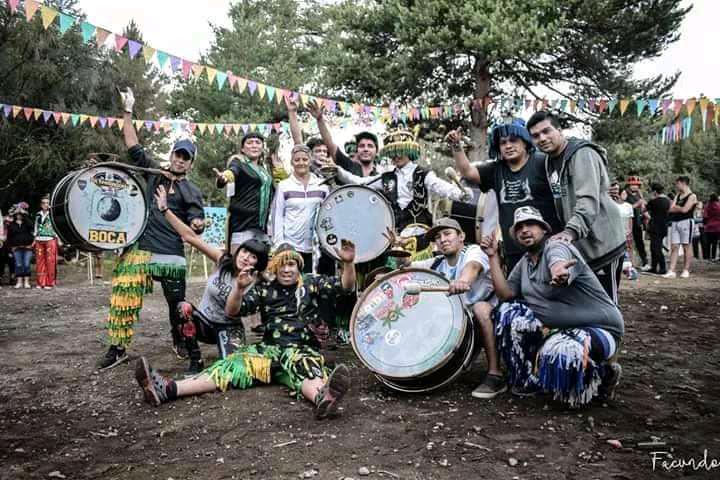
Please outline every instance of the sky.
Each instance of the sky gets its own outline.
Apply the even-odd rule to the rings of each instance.
[[[165,52],[194,61],[198,60],[202,52],[206,51],[214,38],[210,24],[228,27],[229,23],[227,16],[230,0],[80,0],[79,5],[86,13],[89,22],[115,32],[120,32],[132,18],[139,25],[146,43]],[[681,39],[668,48],[660,58],[643,62],[636,67],[636,76],[645,77],[661,73],[668,74],[680,70],[682,73],[673,91],[675,98],[687,98],[704,94],[712,98],[720,97],[720,86],[716,86],[720,77],[720,55],[710,55],[710,49],[720,44],[720,32],[717,27],[717,20],[720,16],[720,0],[685,0],[685,4],[694,4],[694,8],[688,15],[680,28]]]

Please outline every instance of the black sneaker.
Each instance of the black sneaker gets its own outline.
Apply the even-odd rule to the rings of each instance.
[[[542,387],[538,386],[531,386],[526,387],[516,386],[511,387],[511,395],[523,398],[528,397],[534,397],[543,393]]]
[[[189,353],[187,348],[184,342],[178,342],[173,345],[172,349],[173,351],[176,355],[178,359],[184,360],[189,358]]]
[[[503,377],[499,375],[494,375],[488,374],[480,385],[473,390],[471,395],[475,398],[484,399],[490,399],[494,398],[498,395],[507,391],[507,385]]]
[[[620,382],[622,373],[622,369],[620,363],[612,363],[607,366],[607,371],[599,388],[598,393],[598,397],[602,400],[614,400],[616,389]]]
[[[119,347],[112,344],[109,349],[105,355],[98,360],[97,364],[98,370],[105,370],[113,368],[118,365],[124,362],[128,361],[128,357],[124,348]]]
[[[316,405],[315,415],[317,419],[323,419],[329,416],[333,416],[337,414],[338,405],[341,400],[350,387],[349,369],[345,365],[339,364],[330,375],[326,383],[318,393],[315,401]]]
[[[150,367],[145,357],[141,357],[136,364],[135,377],[143,392],[145,401],[151,405],[158,406],[168,401],[167,392],[167,387],[170,381],[163,376],[159,374]]]
[[[186,376],[192,376],[196,375],[200,373],[204,370],[204,363],[202,359],[195,359],[191,358],[189,366],[186,372]]]

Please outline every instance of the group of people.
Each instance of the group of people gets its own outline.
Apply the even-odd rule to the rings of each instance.
[[[627,187],[621,191],[618,182],[614,182],[613,197],[619,207],[626,226],[627,254],[626,271],[629,278],[638,278],[634,267],[636,263],[642,272],[661,275],[665,278],[672,279],[677,278],[677,266],[681,251],[683,256],[683,263],[679,278],[689,278],[693,258],[702,258],[715,261],[718,257],[718,244],[720,240],[720,202],[717,194],[711,194],[706,204],[702,203],[691,189],[691,179],[687,176],[679,176],[675,181],[675,194],[666,195],[663,184],[655,182],[650,185],[650,198],[646,199],[642,191],[642,180],[636,175],[630,175],[627,180]],[[650,241],[650,254],[649,263],[645,246],[645,231]],[[666,266],[665,253],[666,248],[670,253],[670,266]]]
[[[179,358],[188,358],[190,378],[175,381],[156,372],[144,357],[139,359],[134,372],[148,402],[156,405],[187,395],[278,382],[314,403],[318,418],[336,414],[340,400],[350,387],[350,371],[343,365],[329,365],[323,349],[334,313],[357,298],[363,264],[355,265],[355,244],[342,238],[332,252],[318,252],[314,220],[319,206],[337,184],[365,185],[380,192],[391,205],[398,233],[411,223],[430,226],[424,236],[428,248],[404,261],[384,262],[400,269],[409,264],[437,271],[449,281],[451,294],[460,296],[481,330],[489,370],[472,396],[492,399],[509,388],[519,396],[545,392],[570,405],[584,405],[597,396],[611,397],[622,373],[616,356],[625,330],[618,306],[618,287],[626,237],[617,204],[612,200],[605,151],[598,145],[564,136],[558,118],[548,112],[537,112],[526,125],[518,121],[493,128],[489,149],[497,161],[476,166],[467,160],[460,130],[447,135],[457,169],[467,181],[497,197],[500,233],[483,237],[478,245],[466,244],[466,233],[454,218],[432,219],[430,196],[458,200],[468,199],[468,189],[444,180],[416,163],[423,152],[411,132],[393,131],[385,136],[382,147],[372,132],[358,133],[355,145],[345,145],[345,153],[333,140],[320,105],[310,104],[309,111],[317,120],[320,136],[303,145],[294,100],[287,99],[292,134],[291,173],[265,159],[263,136],[251,131],[240,141],[240,152],[229,159],[225,168],[216,170],[217,186],[225,189],[229,202],[228,251],[207,245],[200,236],[204,226],[201,191],[187,178],[197,151],[188,139],[176,142],[170,155],[170,167],[162,174],[146,173],[149,216],[147,229],[139,241],[121,255],[113,271],[111,302],[107,325],[110,346],[97,365],[104,370],[125,362],[145,296],[159,280],[167,301],[174,349]],[[191,244],[216,264],[197,307],[186,298],[184,243]],[[131,162],[143,167],[158,167],[140,145],[131,119],[134,99],[130,90],[122,94],[125,121],[123,131]],[[260,344],[244,344],[241,317],[259,316]],[[205,368],[200,343],[217,345],[220,359]],[[400,242],[396,231],[374,233]],[[381,172],[378,158],[387,159],[393,167]],[[320,178],[331,170],[335,182],[329,184]]]
[[[36,289],[51,289],[56,286],[57,276],[57,260],[59,244],[59,239],[53,228],[50,216],[50,196],[44,196],[40,203],[40,209],[32,220],[29,211],[29,205],[25,202],[19,202],[10,208],[8,217],[3,217],[0,211],[0,281],[7,265],[10,280],[14,275],[15,281],[14,289],[31,288],[31,265],[34,254],[36,269]]]

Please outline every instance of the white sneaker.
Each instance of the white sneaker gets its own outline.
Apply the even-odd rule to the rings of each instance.
[[[690,275],[689,271],[685,270],[683,270],[680,276],[682,278],[689,278],[690,276]]]
[[[645,264],[639,269],[643,272],[646,272],[651,270],[651,266],[649,264]]]
[[[674,272],[667,272],[666,274],[662,275],[663,278],[672,279],[673,279],[677,278],[677,274]]]

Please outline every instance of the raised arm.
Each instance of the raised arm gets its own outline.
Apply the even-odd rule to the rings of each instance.
[[[310,113],[317,121],[319,131],[322,138],[323,142],[327,147],[329,156],[334,159],[338,148],[333,140],[329,129],[324,119],[324,106],[315,101],[310,101],[307,106]]]
[[[298,108],[296,100],[285,95],[285,102],[288,112],[289,121],[291,134],[293,141],[293,145],[298,145],[303,143],[302,132],[299,124],[297,112]]]
[[[425,176],[425,186],[432,194],[439,197],[457,201],[467,198],[472,195],[472,193],[469,188],[465,190],[460,189],[457,185],[437,177],[435,173],[431,171]]]
[[[159,210],[168,222],[181,237],[183,241],[189,244],[197,249],[205,255],[216,264],[223,255],[223,251],[207,244],[192,228],[187,225],[170,210],[167,205],[167,194],[164,186],[159,185],[155,193],[155,199]]]
[[[447,133],[446,140],[452,151],[456,169],[462,177],[476,184],[480,184],[481,178],[478,170],[476,167],[472,166],[463,148],[462,141],[462,132],[460,128]]]
[[[126,92],[121,92],[118,88],[118,92],[120,95],[124,111],[123,116],[124,123],[123,124],[123,135],[126,146],[129,149],[139,144],[139,140],[132,119],[132,114],[135,101],[134,95],[131,89],[128,86]]]
[[[282,185],[279,185],[275,192],[275,198],[274,196],[272,215],[271,214],[272,222],[272,229],[271,234],[273,243],[276,247],[280,245],[285,241],[284,232],[284,222],[285,198]]]
[[[517,296],[518,292],[506,279],[500,263],[498,252],[498,243],[495,231],[490,236],[483,236],[481,243],[482,250],[488,255],[489,261],[490,272],[496,296],[502,301],[508,300]],[[518,269],[517,265],[513,272]]]

